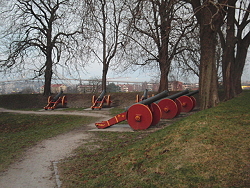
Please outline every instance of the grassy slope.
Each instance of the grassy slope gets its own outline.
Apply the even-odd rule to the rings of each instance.
[[[250,92],[245,92],[238,97],[229,101],[222,103],[215,108],[210,109],[199,112],[167,127],[159,131],[148,134],[144,131],[132,133],[95,133],[102,140],[97,140],[88,147],[79,149],[77,156],[62,162],[60,169],[63,182],[65,187],[96,187],[100,186],[105,187],[250,187],[250,107],[248,101],[250,101]]]

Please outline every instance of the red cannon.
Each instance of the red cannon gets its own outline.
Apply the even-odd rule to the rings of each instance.
[[[106,91],[104,89],[101,94],[100,94],[98,98],[97,99],[95,95],[92,96],[92,106],[90,107],[93,111],[96,108],[100,110],[101,110],[105,102],[109,108],[110,106],[110,105],[112,102],[110,96],[111,95],[105,96]]]
[[[64,94],[64,96],[61,95],[63,95],[63,91],[61,90],[52,100],[52,96],[49,96],[48,99],[48,104],[43,108],[46,110],[50,109],[53,110],[57,107],[58,104],[62,104],[62,107],[66,107],[67,103],[67,98]]]
[[[179,112],[188,112],[192,110],[195,107],[196,103],[194,98],[192,99],[191,100],[190,96],[195,94],[199,92],[198,91],[190,92],[190,94],[188,89],[170,96],[163,99],[158,103],[159,106],[162,111],[162,119],[171,119],[175,117],[181,113]]]
[[[168,91],[164,91],[154,96],[141,101],[131,106],[126,108],[126,111],[120,114],[119,114],[112,118],[106,121],[103,121],[99,123],[95,123],[96,127],[100,129],[102,129],[106,128],[123,121],[127,120],[128,123],[132,129],[137,130],[142,130],[146,129],[151,125],[155,125],[160,121],[162,114],[162,113],[158,105],[154,102],[159,100],[168,96]]]
[[[196,90],[194,91],[193,91],[189,93],[178,98],[179,102],[180,100],[181,106],[181,112],[189,112],[193,110],[196,105],[196,99],[192,96],[194,95],[200,92],[198,91],[200,90]]]
[[[145,89],[143,94],[140,99],[139,95],[140,94],[136,95],[136,103],[137,103],[148,98],[149,98],[148,91],[149,90]],[[153,96],[153,95],[152,94],[152,96]]]

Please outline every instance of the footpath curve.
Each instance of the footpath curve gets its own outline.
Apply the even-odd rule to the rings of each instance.
[[[3,188],[51,188],[60,187],[61,183],[58,176],[57,172],[57,168],[56,163],[60,160],[71,155],[74,149],[75,149],[81,145],[86,143],[90,140],[92,135],[91,131],[100,131],[95,127],[94,123],[84,126],[84,129],[76,130],[63,134],[57,136],[49,139],[43,140],[33,147],[27,150],[23,157],[9,167],[8,170],[0,174],[0,187]],[[11,110],[0,108],[0,112],[18,113],[25,114],[30,114],[63,115],[77,115],[98,117],[102,119],[98,121],[106,120],[110,118],[107,114],[99,113],[88,112],[84,111],[74,112],[66,112],[54,110],[55,111],[45,111],[45,110],[37,112],[33,111],[29,111]],[[118,130],[114,126],[113,130],[111,127],[108,131],[132,131],[131,128],[127,127],[121,128]]]

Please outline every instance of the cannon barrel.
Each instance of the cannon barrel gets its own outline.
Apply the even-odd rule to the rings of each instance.
[[[191,96],[196,94],[199,93],[199,90],[195,90],[195,91],[190,92],[187,94],[185,95],[187,96]]]
[[[130,106],[125,108],[125,112],[126,111],[132,106],[136,104],[141,104],[148,105],[154,103],[154,102],[159,100],[168,96],[168,91],[166,90],[154,96],[141,101]]]
[[[56,102],[63,93],[63,90],[61,90],[52,100],[52,102]]]
[[[148,105],[155,102],[156,101],[157,101],[168,96],[169,93],[168,90],[166,90],[154,96],[139,102],[137,103],[141,104]]]
[[[145,89],[143,94],[142,99],[143,100],[147,99],[148,95],[148,89]]]
[[[103,90],[101,94],[98,96],[97,101],[101,101],[106,93],[106,90]]]
[[[166,98],[174,100],[175,99],[179,97],[188,93],[189,93],[189,90],[187,89],[185,90],[184,90],[173,95],[166,97]]]

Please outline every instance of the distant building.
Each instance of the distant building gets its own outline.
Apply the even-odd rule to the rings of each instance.
[[[183,90],[187,89],[194,90],[198,90],[199,88],[199,84],[197,83],[183,83]]]
[[[63,84],[51,84],[51,93],[59,93],[62,89],[63,92],[67,93],[67,86]],[[40,89],[40,93],[44,93],[44,86],[41,86]]]
[[[147,86],[148,91],[156,91],[154,92],[158,91],[159,87],[159,83],[148,83]]]
[[[118,84],[119,88],[119,91],[122,92],[131,92],[132,91],[131,87],[128,86],[131,84]],[[129,90],[129,88],[130,88],[130,89]]]
[[[168,84],[168,90],[171,91],[182,91],[183,89],[183,83],[178,81],[170,81]]]

